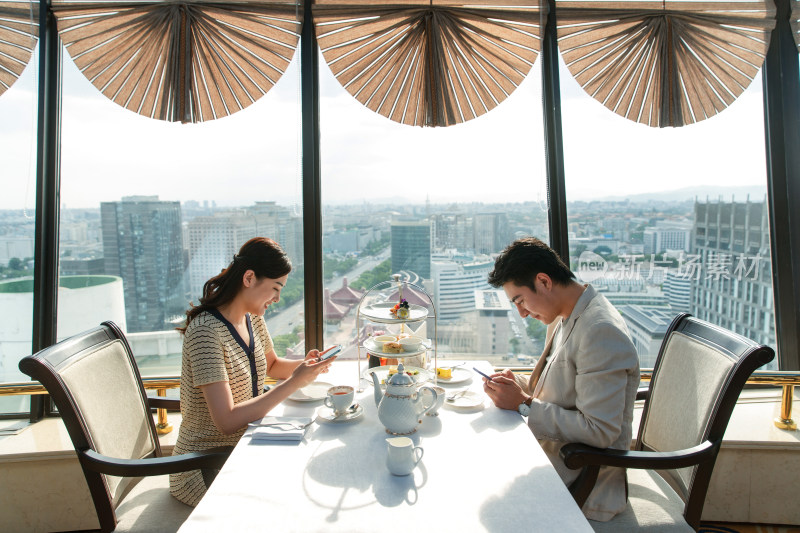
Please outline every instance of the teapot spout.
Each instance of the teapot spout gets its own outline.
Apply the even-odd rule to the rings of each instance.
[[[380,381],[378,377],[375,372],[371,372],[371,376],[373,381],[374,389],[374,398],[376,407],[378,407],[383,397],[381,387]]]

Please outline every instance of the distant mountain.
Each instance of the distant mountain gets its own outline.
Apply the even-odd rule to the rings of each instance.
[[[709,186],[688,187],[674,190],[618,196],[609,196],[596,199],[600,201],[621,201],[628,200],[632,202],[643,202],[662,201],[671,202],[697,199],[701,201],[717,201],[721,196],[724,201],[731,201],[731,196],[738,202],[744,202],[749,195],[750,201],[758,202],[765,199],[767,192],[766,185],[760,186],[753,185],[733,187]]]

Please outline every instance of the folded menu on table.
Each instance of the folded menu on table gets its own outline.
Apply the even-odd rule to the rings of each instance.
[[[310,417],[290,417],[268,416],[257,422],[249,424],[256,427],[250,437],[254,440],[269,440],[292,441],[298,441],[302,440],[312,420]]]

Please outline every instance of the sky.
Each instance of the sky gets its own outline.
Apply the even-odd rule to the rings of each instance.
[[[97,207],[100,201],[116,201],[128,195],[158,195],[161,200],[215,201],[220,206],[250,205],[257,200],[273,200],[285,205],[301,204],[301,167],[299,70],[296,56],[288,71],[267,94],[247,108],[228,117],[199,124],[175,124],[142,117],[111,102],[87,81],[65,53],[61,200],[64,207]],[[400,125],[367,109],[342,88],[321,59],[321,105],[322,193],[324,205],[390,200],[409,203],[500,202],[546,201],[540,65],[538,60],[524,82],[499,106],[475,120],[446,128],[423,128]],[[700,185],[737,186],[766,184],[760,75],[739,99],[717,116],[687,127],[658,129],[631,122],[609,111],[582,90],[564,67],[561,74],[565,168],[568,199],[579,200],[671,190]],[[4,185],[0,209],[32,208],[35,202],[36,59],[0,100],[0,176]]]

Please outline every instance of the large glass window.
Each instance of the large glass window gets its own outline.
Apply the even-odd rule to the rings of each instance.
[[[0,199],[0,315],[0,382],[28,381],[27,377],[18,370],[18,361],[31,353],[32,341],[34,241],[36,192],[36,162],[37,84],[38,54],[34,53],[33,57],[15,83],[0,95],[0,172],[4,191]],[[0,396],[0,413],[29,411],[29,396]]]
[[[571,266],[581,280],[592,283],[615,305],[625,319],[638,350],[642,367],[652,367],[666,329],[676,313],[686,312],[774,347],[775,339],[765,165],[763,107],[760,74],[737,100],[720,114],[686,127],[658,129],[635,123],[613,113],[585,93],[562,64],[561,75],[563,123]]]
[[[267,236],[282,244],[295,266],[279,304],[271,306],[267,322],[279,354],[298,341],[298,328],[302,329],[303,256],[299,140],[300,125],[299,74],[296,59],[269,92],[247,108],[224,118],[195,124],[172,123],[143,117],[108,100],[82,75],[65,52],[60,240],[60,280],[58,335],[60,339],[110,319],[118,323],[126,333],[143,375],[179,375],[182,339],[175,328],[183,324],[189,303],[197,304],[205,281],[227,267],[242,244],[254,236]]]
[[[321,118],[325,344],[341,343],[347,347],[342,358],[357,358],[357,344],[377,335],[415,334],[430,340],[438,358],[485,359],[499,365],[527,364],[542,351],[538,331],[533,336],[501,290],[490,288],[486,279],[493,266],[493,256],[520,235],[533,235],[548,239],[542,120],[540,63],[535,64],[522,84],[504,101],[489,112],[470,121],[448,127],[422,128],[399,124],[366,108],[344,89],[321,60]],[[433,302],[436,318],[407,324],[377,324],[355,312],[365,291],[379,283],[391,280],[394,273],[409,284],[402,295],[413,306]],[[435,353],[430,349],[423,357],[430,361]],[[400,299],[400,294],[391,292],[387,297]],[[423,356],[416,356],[413,361],[420,365]],[[386,354],[384,364],[393,358]]]

